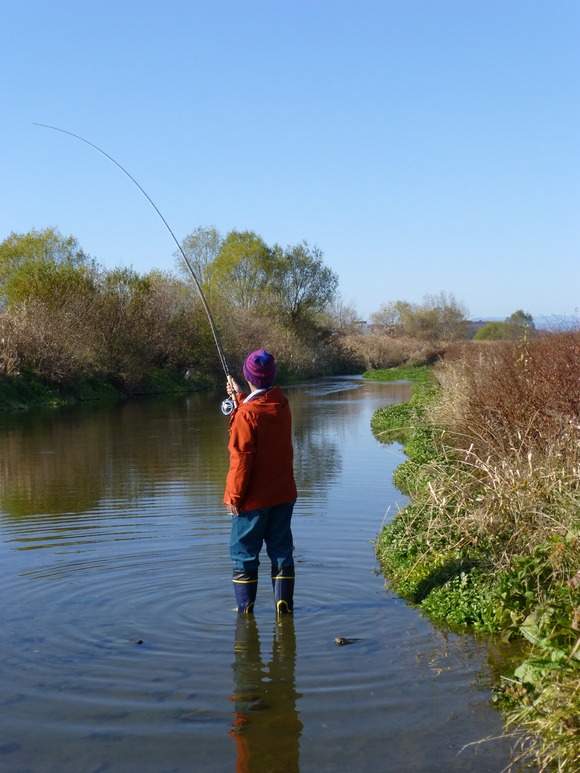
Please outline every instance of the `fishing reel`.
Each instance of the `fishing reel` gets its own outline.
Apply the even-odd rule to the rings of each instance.
[[[222,401],[221,406],[221,411],[224,416],[228,416],[232,414],[235,409],[236,405],[234,401],[231,397],[228,397]]]

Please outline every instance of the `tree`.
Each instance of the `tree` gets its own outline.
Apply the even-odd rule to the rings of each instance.
[[[382,326],[385,332],[391,335],[408,337],[431,342],[449,342],[467,337],[468,327],[465,307],[455,299],[454,294],[448,294],[443,291],[436,295],[426,295],[422,304],[413,304],[406,301],[397,301],[382,305],[378,311],[371,315],[371,320],[373,324]]]
[[[516,338],[527,332],[535,331],[535,326],[532,315],[520,309],[511,314],[505,321],[508,326],[512,328]]]
[[[144,318],[146,322],[144,329],[147,340],[147,360],[152,366],[185,372],[195,360],[208,360],[208,349],[214,355],[213,339],[208,335],[209,327],[197,290],[191,283],[185,283],[176,277],[164,272],[153,271],[145,276],[149,284],[149,292],[146,301]]]
[[[467,309],[462,303],[455,298],[454,294],[442,291],[436,295],[425,295],[424,300],[424,306],[430,312],[434,322],[432,329],[435,334],[435,339],[447,342],[466,338],[468,334]]]
[[[198,280],[202,285],[207,281],[209,268],[218,255],[223,244],[223,238],[215,226],[205,227],[200,226],[195,229],[182,240],[181,246],[195,273]],[[180,252],[174,253],[180,272],[188,277],[191,277],[189,269]]]
[[[90,258],[80,247],[76,238],[72,236],[64,237],[55,228],[47,228],[41,231],[33,230],[25,234],[12,233],[0,245],[0,289],[4,302],[8,307],[32,297],[47,301],[51,298],[56,302],[62,303],[62,297],[58,296],[69,287],[73,290],[92,282],[94,265]]]
[[[478,341],[491,340],[504,340],[508,337],[506,334],[506,323],[499,321],[493,321],[488,323],[479,329],[474,336],[474,340]]]
[[[324,265],[322,251],[316,246],[310,247],[306,240],[294,246],[288,246],[280,255],[280,249],[275,250],[276,257],[273,266],[270,291],[278,312],[294,328],[313,321],[317,314],[321,313],[335,300],[338,286],[338,277],[330,268]]]
[[[82,250],[74,236],[64,237],[53,227],[41,231],[33,230],[26,234],[12,233],[0,246],[0,286],[1,302],[8,310],[5,316],[12,320],[13,327],[18,333],[14,343],[17,358],[36,374],[53,382],[63,382],[75,376],[87,375],[92,355],[89,331],[94,323],[94,302],[98,278],[95,264]]]
[[[496,321],[488,323],[477,331],[474,340],[514,340],[535,333],[535,326],[532,315],[520,309],[512,314],[502,322]]]
[[[85,252],[81,249],[77,239],[71,235],[65,237],[53,226],[40,231],[33,229],[24,235],[13,232],[0,244],[0,277],[4,278],[7,272],[13,271],[25,260],[33,258],[46,260],[51,259],[58,263],[66,262],[77,266],[85,263],[90,259]]]
[[[405,301],[392,301],[386,304],[382,304],[377,312],[372,313],[370,316],[371,324],[382,328],[384,333],[393,335],[402,334],[404,329],[408,326],[408,321],[414,313],[415,306]]]
[[[210,289],[232,308],[245,309],[257,309],[265,302],[272,274],[273,262],[273,254],[261,237],[251,231],[240,232],[232,230],[222,243],[217,255],[211,264],[207,266],[207,283]]]
[[[354,305],[345,303],[338,294],[327,309],[327,313],[329,321],[329,326],[340,335],[348,335],[360,332],[360,317],[358,312]]]

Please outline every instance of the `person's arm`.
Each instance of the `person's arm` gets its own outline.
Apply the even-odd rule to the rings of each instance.
[[[254,428],[250,419],[242,410],[232,423],[228,448],[230,455],[230,464],[226,482],[226,488],[229,500],[229,508],[233,515],[237,515],[243,507],[243,501],[249,482],[254,460],[255,448],[255,439]]]

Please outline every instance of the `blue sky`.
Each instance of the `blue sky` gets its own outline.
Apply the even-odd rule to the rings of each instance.
[[[473,317],[504,317],[521,308],[535,316],[578,315],[580,291],[580,2],[574,0],[45,0],[0,0],[0,105],[0,238],[51,225],[77,237],[83,249],[105,266],[130,265],[139,271],[174,269],[174,243],[147,201],[118,169],[90,147],[68,136],[32,125],[37,122],[54,125],[85,137],[119,161],[153,198],[179,240],[198,226],[256,231],[270,244],[290,245],[305,240],[322,248],[326,263],[339,275],[342,298],[364,318],[390,300],[421,302],[425,294],[453,293]]]

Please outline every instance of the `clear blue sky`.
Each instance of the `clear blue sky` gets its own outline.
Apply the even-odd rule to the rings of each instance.
[[[0,0],[0,105],[0,238],[51,225],[77,237],[83,249],[105,266],[130,265],[139,271],[174,269],[174,245],[154,211],[130,181],[106,159],[78,140],[32,125],[39,121],[85,136],[119,161],[151,196],[179,239],[199,226],[256,231],[270,244],[290,245],[305,240],[322,248],[326,263],[338,274],[343,301],[356,307],[363,318],[390,300],[421,302],[425,294],[453,293],[473,317],[505,317],[520,308],[537,316],[578,314],[580,295],[580,1],[571,0]]]

